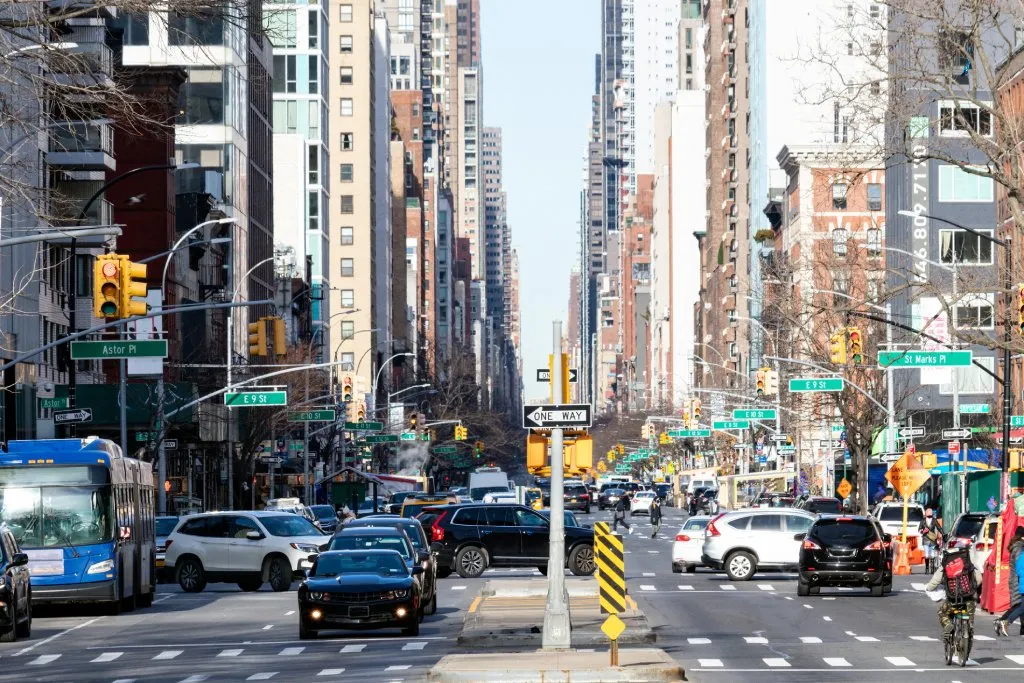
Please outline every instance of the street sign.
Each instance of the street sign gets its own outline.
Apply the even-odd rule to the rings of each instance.
[[[898,429],[898,435],[902,438],[906,439],[915,437],[924,436],[925,432],[924,427],[907,427]]]
[[[930,471],[923,467],[914,454],[908,451],[890,467],[885,476],[904,500],[908,499],[915,492],[925,483],[931,479]]]
[[[381,431],[384,426],[382,422],[345,422],[345,427],[343,428],[347,431]]]
[[[415,432],[402,432],[400,435],[400,441],[416,441],[417,436]]]
[[[834,424],[830,426],[830,430],[833,434],[842,433],[845,431],[845,426],[841,424]]]
[[[714,421],[712,427],[716,430],[726,430],[749,429],[751,423],[747,420],[732,420],[730,421]]]
[[[971,438],[972,432],[970,428],[953,428],[942,430],[942,439],[946,440],[963,439],[967,439]]]
[[[438,446],[432,449],[435,454],[454,454],[458,451],[456,446]]]
[[[951,455],[959,455],[961,451],[961,446],[959,441],[952,441],[948,443],[948,453]]]
[[[154,358],[166,358],[168,354],[168,340],[135,340],[123,341],[113,340],[111,341],[72,341],[70,352],[72,360],[89,359]]]
[[[853,488],[850,482],[844,477],[841,481],[837,487],[836,492],[844,499],[848,497],[852,491]]]
[[[991,410],[990,404],[961,404],[959,407],[960,414],[989,414]]]
[[[780,445],[777,449],[780,454],[787,454],[795,452],[796,448],[794,445]]]
[[[523,428],[557,428],[590,427],[592,423],[591,414],[591,406],[587,404],[574,405],[570,404],[558,404],[554,405],[523,405]]]
[[[789,434],[783,434],[775,434],[770,436],[770,441],[780,443],[784,443],[788,442],[789,438]]]
[[[841,392],[844,387],[844,380],[841,378],[797,378],[789,380],[789,388],[790,392]]]
[[[843,447],[843,441],[836,439],[830,439],[826,440],[819,440],[820,447],[825,448],[838,449]]]
[[[711,430],[707,429],[684,429],[680,430],[669,430],[668,435],[672,438],[706,438],[711,436]]]
[[[892,367],[896,368],[917,367],[964,367],[972,365],[973,355],[971,350],[956,350],[934,351],[919,349],[910,349],[903,351],[879,351],[878,356],[878,365],[883,368]]]
[[[176,439],[163,439],[163,445],[166,450],[176,450],[178,447],[178,443]]]
[[[1024,427],[1024,415],[1012,415],[1010,418],[1010,427]]]
[[[537,369],[537,382],[550,382],[550,370],[547,368]],[[574,368],[569,368],[569,382],[574,383],[578,382],[578,371]]]
[[[266,464],[270,465],[279,466],[283,464],[284,460],[281,456],[267,455],[260,455],[259,457],[260,461]]]
[[[87,423],[92,421],[92,410],[88,408],[75,409],[53,412],[53,419],[55,424]]]
[[[62,398],[58,398],[40,398],[40,403],[39,405],[40,409],[50,409],[59,410],[68,408],[68,400],[66,397]]]
[[[335,420],[336,416],[335,410],[329,409],[315,409],[294,413],[290,413],[288,417],[288,422],[331,422]]]
[[[395,443],[399,441],[398,435],[392,434],[380,434],[376,435],[368,435],[364,438],[367,443]]]
[[[903,454],[899,452],[892,453],[884,453],[879,456],[879,460],[884,463],[889,462],[895,462],[901,458]]]
[[[604,622],[601,627],[602,632],[612,641],[618,640],[618,638],[625,629],[626,625],[616,614],[610,614]]]
[[[777,409],[771,409],[742,408],[744,409],[734,409],[732,413],[733,419],[762,420],[775,420],[777,416]]]
[[[287,392],[275,390],[247,390],[238,392],[230,392],[224,394],[224,404],[230,406],[280,406],[287,405]]]

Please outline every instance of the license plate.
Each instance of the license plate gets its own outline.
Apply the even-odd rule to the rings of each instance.
[[[577,499],[573,497],[569,499],[569,502],[577,502]]]
[[[349,606],[349,616],[354,618],[365,617],[369,617],[369,607],[363,606]]]
[[[165,565],[165,561],[163,560],[156,560],[154,565],[158,568],[163,568]]]

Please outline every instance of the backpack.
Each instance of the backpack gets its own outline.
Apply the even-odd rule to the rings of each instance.
[[[943,556],[942,565],[945,592],[947,601],[953,603],[961,603],[974,598],[978,588],[975,576],[975,569],[971,561],[969,553],[965,548],[954,552],[948,552]]]

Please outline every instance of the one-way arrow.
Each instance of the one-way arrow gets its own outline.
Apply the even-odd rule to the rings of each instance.
[[[591,426],[591,406],[587,404],[572,405],[561,404],[557,405],[523,405],[523,423],[525,428],[560,428],[587,427]]]
[[[92,422],[92,412],[90,408],[79,409],[60,411],[54,411],[53,416],[55,424],[77,423]]]
[[[550,370],[546,367],[541,369],[537,369],[537,382],[550,382],[551,380]],[[569,368],[569,383],[575,383],[578,381],[578,370],[575,368]]]

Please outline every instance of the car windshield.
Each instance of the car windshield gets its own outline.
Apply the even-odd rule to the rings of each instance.
[[[877,532],[873,524],[867,520],[824,519],[818,522],[811,530],[811,534],[829,546],[861,546],[869,542],[877,540]]]
[[[488,486],[484,487],[478,487],[470,489],[470,496],[473,501],[481,501],[485,495],[492,492],[509,493],[509,489],[504,486]]]
[[[319,520],[332,520],[336,519],[336,512],[332,505],[315,505],[310,508]]]
[[[0,520],[7,523],[21,547],[30,548],[49,548],[94,544],[108,541],[113,538],[113,511],[110,486],[43,486],[11,487],[0,488]]]
[[[706,518],[704,519],[690,519],[685,522],[683,528],[685,530],[696,530],[705,529],[710,521],[711,520]]]
[[[903,517],[903,510],[902,506],[888,506],[881,509],[877,517],[881,521],[902,521]],[[917,507],[908,507],[908,522],[915,524],[923,521],[924,516],[922,510]]]
[[[315,577],[333,577],[346,574],[359,573],[374,573],[395,576],[408,574],[408,569],[400,556],[389,553],[340,553],[320,555],[311,574]]]
[[[177,517],[158,517],[155,519],[156,535],[159,536],[168,536],[173,531],[179,520]]]
[[[837,499],[815,499],[808,502],[807,507],[808,510],[819,513],[839,513],[841,510],[840,501]]]
[[[953,537],[966,538],[974,538],[982,528],[984,517],[962,516],[957,522],[952,532]]]
[[[390,524],[388,519],[376,520],[370,524],[360,524],[348,527],[351,528],[376,527],[385,528],[400,528],[405,531],[413,545],[417,549],[421,549],[422,544],[422,540],[420,532],[418,528],[419,524],[405,522],[403,523],[396,520]]]
[[[260,521],[271,535],[282,537],[305,536],[318,536],[324,534],[308,520],[302,516],[285,514],[280,515],[270,515],[258,517]]]
[[[407,560],[412,558],[412,550],[402,536],[362,534],[344,534],[334,537],[330,543],[329,550],[396,550]]]
[[[624,489],[615,488],[611,488],[604,491],[605,495],[610,496],[620,496],[624,493]]]

